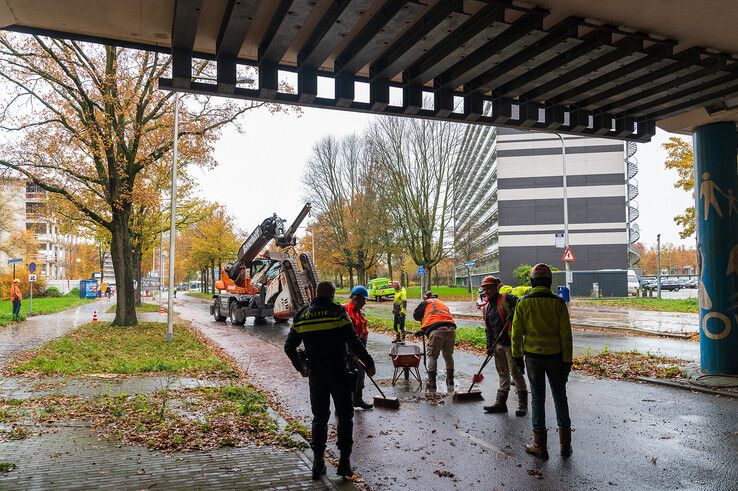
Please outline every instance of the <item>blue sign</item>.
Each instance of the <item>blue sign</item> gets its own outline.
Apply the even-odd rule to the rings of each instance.
[[[36,270],[36,266],[35,262],[31,262],[30,264],[29,262],[28,268],[30,273],[34,273]]]
[[[15,264],[22,263],[24,259],[20,258],[12,258],[14,259],[9,259],[7,260],[7,264]]]
[[[423,266],[419,266],[418,269],[418,274],[423,276],[425,271]]]
[[[463,263],[465,266],[472,266],[476,264],[476,261],[467,261]]]

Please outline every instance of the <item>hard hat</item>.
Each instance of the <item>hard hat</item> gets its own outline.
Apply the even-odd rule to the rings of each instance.
[[[15,283],[20,283],[21,281],[20,279],[16,278],[12,281]]]
[[[369,297],[369,293],[367,289],[367,288],[362,285],[355,285],[350,291],[350,296],[360,296],[364,298],[368,298]]]
[[[438,295],[434,294],[433,292],[429,290],[430,291],[426,291],[424,295],[424,298],[428,299],[433,298],[438,298]]]
[[[552,273],[550,268],[547,264],[543,263],[537,263],[532,269],[530,275],[531,279],[536,279],[543,278],[552,279]]]
[[[489,275],[484,277],[482,281],[480,286],[494,285],[498,285],[501,283],[500,279],[492,275]]]
[[[513,292],[513,287],[509,285],[502,285],[499,289],[499,293],[504,294]]]

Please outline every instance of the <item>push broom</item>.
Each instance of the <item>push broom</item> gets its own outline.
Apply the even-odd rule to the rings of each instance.
[[[384,393],[375,381],[372,376],[366,373],[366,367],[362,361],[357,358],[356,361],[364,370],[367,376],[382,396],[374,396],[374,405],[377,407],[399,410],[400,408],[400,403],[398,397],[390,398],[386,397]]]
[[[480,390],[472,390],[476,384],[481,382],[484,378],[482,372],[494,355],[487,355],[478,372],[473,376],[471,385],[467,392],[454,393],[453,398],[453,402],[464,402],[482,400],[484,399]],[[505,327],[503,325],[503,328],[495,340],[492,347],[492,353],[494,353],[497,344],[501,336],[504,332]]]

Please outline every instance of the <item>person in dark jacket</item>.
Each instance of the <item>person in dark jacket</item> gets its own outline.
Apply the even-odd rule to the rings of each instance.
[[[326,470],[324,459],[330,413],[330,401],[332,397],[338,422],[337,431],[337,446],[340,452],[337,474],[348,478],[353,474],[350,458],[353,442],[353,414],[352,391],[356,375],[350,373],[347,364],[347,347],[362,362],[371,377],[376,373],[373,360],[358,337],[344,307],[333,302],[335,287],[332,282],[324,281],[317,285],[315,299],[296,314],[284,347],[285,352],[296,369],[304,376],[309,377],[310,399],[313,416],[311,446],[314,453],[312,476],[314,480],[319,480]],[[297,349],[302,342],[305,347],[305,357],[301,356]]]
[[[485,276],[482,281],[481,285],[487,300],[483,312],[484,312],[487,354],[494,357],[495,365],[499,378],[499,386],[495,403],[484,407],[485,411],[491,413],[506,413],[508,408],[506,404],[511,383],[511,375],[514,380],[518,399],[518,407],[515,414],[522,417],[527,413],[528,395],[526,383],[522,373],[518,370],[512,357],[510,333],[515,309],[519,299],[511,293],[499,293],[501,280],[493,276]]]
[[[426,389],[431,392],[436,391],[437,358],[442,353],[445,361],[447,377],[446,382],[448,391],[454,391],[454,365],[453,354],[454,350],[456,323],[447,306],[441,302],[433,292],[429,291],[424,294],[424,301],[419,304],[414,311],[413,318],[421,323],[421,330],[414,334],[417,336],[422,335],[428,336],[428,364],[427,368],[428,378]]]

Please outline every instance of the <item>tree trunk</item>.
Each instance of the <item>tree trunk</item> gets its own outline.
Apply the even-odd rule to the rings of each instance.
[[[100,283],[102,284],[104,281],[104,258],[105,260],[104,254],[104,250],[101,248],[98,249],[99,255],[100,276]]]
[[[354,268],[350,267],[348,269],[348,276],[349,286],[351,286],[354,284],[353,281],[354,276],[353,275],[353,269]]]
[[[215,258],[211,259],[211,266],[210,264],[211,270],[211,293],[214,294],[215,292]]]
[[[137,322],[135,307],[135,298],[133,285],[134,279],[132,252],[132,244],[128,224],[128,212],[122,211],[114,211],[112,218],[111,258],[114,269],[117,293],[116,298],[116,315],[112,324],[118,326],[135,326]]]
[[[393,278],[392,255],[391,252],[387,251],[387,257],[388,275],[391,281]]]

